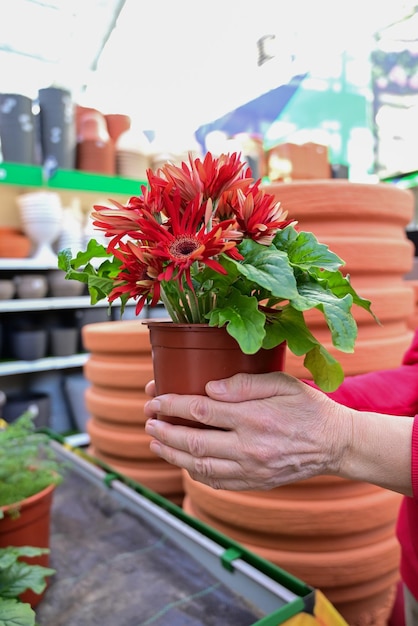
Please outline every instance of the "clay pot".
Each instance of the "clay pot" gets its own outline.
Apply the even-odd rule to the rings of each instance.
[[[4,279],[0,279],[0,300],[6,300],[11,299],[14,297],[15,293],[15,285],[13,281],[13,280]]]
[[[327,245],[345,261],[343,274],[349,274],[352,285],[362,297],[371,300],[373,310],[381,322],[380,326],[374,323],[366,311],[354,306],[353,313],[358,325],[358,337],[353,355],[337,352],[330,344],[329,335],[322,317],[315,311],[308,312],[306,316],[313,333],[341,363],[347,375],[382,369],[388,369],[398,366],[412,339],[412,332],[408,325],[408,320],[414,309],[414,298],[408,282],[403,277],[413,267],[414,245],[408,238],[405,230],[413,215],[414,199],[411,192],[388,184],[365,184],[333,179],[329,180],[296,181],[289,183],[276,183],[262,186],[265,191],[274,195],[288,213],[288,217],[298,221],[298,229],[312,231],[319,240]],[[307,378],[300,359],[289,353],[286,359],[286,370],[294,375]]]
[[[27,258],[30,254],[32,246],[31,239],[18,229],[6,227],[0,227],[0,258]]]
[[[180,470],[164,461],[151,452],[149,446],[151,439],[145,432],[144,427],[145,422],[144,405],[149,398],[144,391],[145,386],[153,377],[153,371],[149,331],[140,320],[126,320],[88,324],[82,327],[83,345],[90,354],[84,366],[84,374],[90,385],[85,392],[85,405],[90,416],[86,424],[86,429],[90,436],[91,444],[90,453],[120,472],[175,502],[180,504],[184,495]]]
[[[76,165],[77,169],[86,171],[112,175],[115,173],[115,150],[114,143],[109,135],[105,118],[103,114],[96,110],[83,110],[79,112],[77,126],[77,138]]]
[[[230,492],[212,489],[193,480],[185,471],[183,478],[186,496],[182,506],[186,512],[215,528],[309,584],[319,588],[352,626],[367,624],[384,626],[390,613],[398,577],[399,545],[393,532],[401,499],[401,495],[359,482],[358,488],[350,481],[328,477],[321,477],[292,486],[281,487],[268,492]]]
[[[130,116],[122,114],[106,114],[105,118],[107,125],[108,132],[115,145],[117,141],[122,134],[130,129],[131,125],[131,120]]]
[[[50,520],[53,495],[55,485],[51,485],[42,491],[26,499],[19,504],[19,516],[10,515],[13,505],[4,506],[0,508],[4,515],[0,521],[0,547],[15,546],[30,546],[42,548],[50,548]],[[29,590],[20,597],[25,602],[29,602],[34,609],[41,600],[44,594],[36,594]],[[29,559],[28,563],[49,567],[49,553]]]
[[[14,281],[16,289],[16,294],[18,298],[41,298],[45,297],[48,291],[48,282],[46,277],[41,274],[23,274],[14,277]]]
[[[76,297],[82,295],[85,289],[85,284],[75,280],[67,280],[65,277],[65,273],[61,270],[49,270],[47,273],[47,277],[48,285],[51,296],[56,297]]]
[[[157,394],[172,393],[205,395],[205,385],[208,381],[229,377],[238,373],[263,373],[271,371],[283,371],[286,347],[283,343],[274,350],[262,350],[252,355],[244,354],[235,340],[227,332],[225,328],[210,327],[204,324],[178,324],[168,321],[147,321],[152,348],[154,373]],[[198,426],[198,423],[187,420],[159,415],[160,418],[170,422]]]
[[[78,142],[76,152],[76,167],[78,170],[108,175],[115,175],[115,153],[114,146],[110,139],[106,141],[89,139]]]

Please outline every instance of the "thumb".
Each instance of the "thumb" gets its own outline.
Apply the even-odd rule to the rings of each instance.
[[[227,379],[212,381],[208,382],[205,389],[208,396],[219,401],[230,402],[237,402],[267,398],[277,395],[294,395],[300,392],[300,383],[297,379],[282,372],[272,372],[265,374],[247,374],[243,373],[237,374]]]

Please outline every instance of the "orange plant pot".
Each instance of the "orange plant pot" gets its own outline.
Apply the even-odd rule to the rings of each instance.
[[[22,501],[19,505],[19,513],[17,517],[12,513],[14,506],[10,505],[0,507],[4,515],[0,520],[0,547],[15,546],[29,546],[50,549],[50,523],[52,502],[55,485],[51,485],[40,492]],[[42,599],[45,592],[41,594],[36,594],[29,589],[21,595],[21,600],[30,603],[34,609]],[[25,559],[30,564],[49,567],[49,553],[36,557]]]
[[[358,325],[358,335],[354,354],[338,353],[330,344],[329,335],[322,317],[315,310],[307,315],[313,333],[341,363],[347,375],[394,367],[398,366],[412,339],[412,332],[408,325],[408,321],[414,310],[414,295],[409,282],[403,278],[413,267],[414,245],[406,236],[406,226],[412,219],[414,208],[414,199],[411,192],[388,184],[364,184],[335,179],[325,180],[295,181],[288,183],[275,183],[263,186],[264,190],[274,195],[288,213],[288,217],[298,221],[298,229],[312,231],[319,240],[327,245],[345,261],[343,273],[349,275],[353,286],[363,297],[371,300],[373,309],[382,324],[377,326],[368,313],[358,307],[353,307],[353,313]],[[300,377],[306,377],[301,361],[292,354],[287,354],[287,372]]]
[[[153,377],[153,369],[149,331],[139,318],[138,320],[132,320],[94,323],[85,325],[82,330],[83,345],[90,353],[84,368],[84,376],[92,384],[86,389],[85,396],[86,406],[90,416],[86,426],[91,442],[90,453],[117,471],[123,474],[179,504],[184,494],[180,470],[164,461],[151,452],[149,446],[151,439],[145,432],[144,427],[145,422],[144,405],[149,398],[145,392],[145,386]]]

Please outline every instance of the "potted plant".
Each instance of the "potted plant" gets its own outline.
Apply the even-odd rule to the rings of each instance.
[[[243,354],[252,355],[285,344],[295,355],[304,356],[304,364],[317,384],[326,391],[335,390],[343,380],[343,371],[338,361],[312,333],[304,316],[314,308],[324,316],[329,329],[333,347],[344,352],[353,352],[358,329],[351,310],[354,303],[372,314],[370,303],[358,295],[341,271],[344,261],[316,239],[313,233],[300,230],[274,196],[266,193],[259,182],[250,178],[250,171],[237,153],[222,155],[216,158],[208,152],[203,160],[190,158],[179,167],[168,163],[155,172],[147,171],[148,185],[142,187],[142,195],[130,199],[126,207],[115,201],[113,207],[95,205],[92,213],[93,225],[110,239],[107,248],[91,239],[86,249],[73,258],[69,249],[59,252],[59,267],[66,272],[66,277],[87,283],[93,304],[106,297],[110,304],[120,298],[123,308],[129,299],[135,300],[138,315],[146,303],[153,306],[162,300],[174,324],[222,328],[236,343]]]
[[[49,565],[49,547],[50,513],[54,489],[63,479],[62,464],[55,456],[50,446],[50,439],[46,434],[36,431],[33,420],[36,412],[29,409],[10,424],[0,419],[0,548],[32,546],[40,551],[36,554],[26,555],[33,557],[33,564],[45,567]],[[33,607],[39,602],[42,596],[28,591],[27,598]]]
[[[48,550],[29,546],[21,547],[9,546],[0,548],[0,610],[1,624],[5,626],[35,626],[35,613],[30,604],[22,600],[22,594],[29,590],[37,594],[43,593],[47,584],[47,578],[55,573],[55,570],[31,563],[30,559],[46,554]],[[21,561],[22,557],[30,560],[29,562]]]

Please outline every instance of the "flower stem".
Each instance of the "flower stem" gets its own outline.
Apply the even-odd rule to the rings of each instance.
[[[162,301],[169,315],[173,322],[177,322],[178,323],[179,321],[176,309],[172,305],[169,298],[162,287],[161,286],[160,295],[161,301]]]

